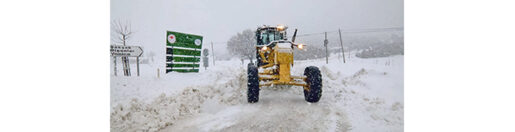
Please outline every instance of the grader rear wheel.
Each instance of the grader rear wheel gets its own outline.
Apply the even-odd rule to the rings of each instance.
[[[322,78],[320,72],[320,71],[317,67],[313,66],[310,66],[305,69],[304,74],[307,78],[306,77],[306,82],[308,86],[308,90],[304,89],[304,92],[305,100],[309,102],[314,103],[319,101],[322,95]]]

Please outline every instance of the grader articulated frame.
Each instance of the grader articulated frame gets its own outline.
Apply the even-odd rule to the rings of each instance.
[[[303,49],[305,45],[294,43],[297,31],[296,29],[291,41],[288,41],[286,35],[286,26],[278,25],[280,26],[267,26],[259,27],[256,31],[256,38],[257,42],[256,47],[256,65],[250,63],[247,70],[248,74],[248,92],[247,90],[248,98],[248,102],[253,103],[258,102],[259,98],[259,91],[262,87],[278,85],[284,85],[303,86],[304,92],[305,100],[309,102],[318,102],[322,93],[322,80],[320,70],[314,66],[310,66],[305,69],[303,76],[295,76],[291,75],[291,69],[294,63],[293,54],[294,47],[299,49]]]

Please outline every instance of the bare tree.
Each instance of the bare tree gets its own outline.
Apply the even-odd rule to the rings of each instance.
[[[122,45],[126,46],[127,41],[132,35],[133,34],[130,23],[128,22],[122,23],[122,22],[118,20],[118,21],[115,20],[111,22],[111,39],[112,43],[117,44],[124,44]],[[130,76],[130,68],[129,61],[128,57],[122,57],[123,69],[125,77],[126,76]]]
[[[127,40],[131,37],[132,37],[133,32],[132,31],[131,26],[129,22],[122,23],[122,22],[118,20],[118,21],[115,20],[111,22],[111,41],[114,43],[123,44],[125,47]]]
[[[229,52],[233,55],[240,57],[242,59],[249,59],[251,62],[255,56],[256,53],[255,46],[256,41],[255,36],[255,32],[249,29],[245,30],[240,33],[235,34],[237,35],[231,37],[227,43],[227,48]]]

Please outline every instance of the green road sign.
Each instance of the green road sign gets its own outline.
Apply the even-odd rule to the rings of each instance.
[[[198,72],[202,46],[203,37],[198,35],[189,34],[171,31],[167,31],[166,52],[166,73],[174,71],[179,72]]]

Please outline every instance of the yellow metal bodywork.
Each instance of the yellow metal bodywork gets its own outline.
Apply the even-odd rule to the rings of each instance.
[[[306,77],[302,76],[291,76],[290,71],[293,64],[293,52],[291,48],[288,49],[284,48],[279,48],[277,45],[273,48],[268,48],[265,50],[258,48],[257,49],[262,59],[260,60],[264,63],[269,63],[259,67],[264,69],[259,72],[259,81],[262,81],[259,86],[283,85],[287,85],[302,86],[307,90],[307,86],[305,82]],[[268,58],[265,57],[265,54],[268,54]]]

